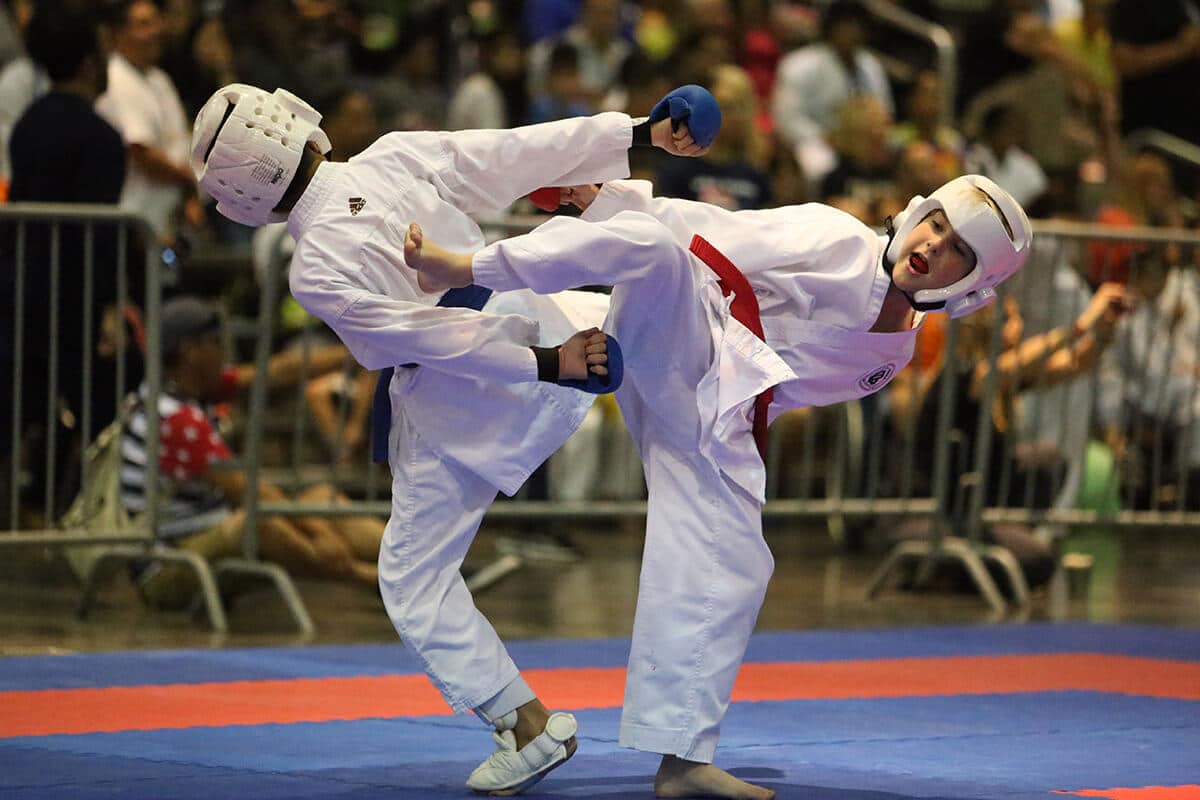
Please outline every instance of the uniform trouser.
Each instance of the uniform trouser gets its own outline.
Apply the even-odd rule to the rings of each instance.
[[[492,626],[476,608],[458,569],[497,490],[494,486],[471,471],[441,457],[434,442],[425,441],[399,404],[393,404],[393,424],[389,442],[393,484],[392,512],[382,543],[379,566],[381,592],[390,618],[399,635],[420,660],[429,677],[455,711],[474,710],[492,721],[534,698]],[[619,127],[612,119],[600,124],[575,119],[501,132],[414,133],[406,138],[402,159],[414,178],[433,185],[447,205],[469,212],[505,206],[538,187],[607,180],[627,175],[626,142],[612,132]],[[482,390],[479,399],[480,413],[487,414],[488,398]],[[562,430],[562,442],[573,432]]]
[[[382,542],[379,565],[381,591],[394,628],[421,661],[423,668],[454,710],[460,712],[479,707],[517,679],[519,673],[491,624],[475,606],[459,570],[485,512],[497,494],[495,487],[473,473],[442,458],[416,431],[401,406],[396,404],[389,444],[392,472],[392,512]]]
[[[703,286],[707,269],[675,242],[666,228],[645,214],[622,213],[607,221],[592,223],[561,217],[527,235],[497,243],[475,257],[475,280],[496,290],[524,286],[549,293],[574,284],[615,284],[606,330],[623,344],[626,376],[617,397],[643,459],[649,494],[647,529],[620,737],[622,746],[711,762],[738,671],[773,569],[773,559],[763,538],[760,501],[728,479],[701,451],[701,422],[697,405],[697,388],[714,360],[714,346]],[[744,427],[736,431],[737,446],[755,448],[748,418]]]

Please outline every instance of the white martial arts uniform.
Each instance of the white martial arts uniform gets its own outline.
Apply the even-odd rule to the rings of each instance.
[[[601,181],[627,176],[633,121],[626,115],[612,113],[507,131],[389,133],[348,163],[323,163],[288,218],[289,230],[297,243],[290,270],[290,288],[300,304],[331,327],[365,368],[376,369],[417,362],[419,369],[396,369],[390,388],[393,420],[388,449],[393,478],[392,512],[382,544],[379,565],[381,592],[394,626],[455,711],[476,709],[492,720],[533,698],[493,628],[476,608],[458,570],[496,489],[511,494],[580,424],[594,398],[582,392],[539,381],[531,345],[556,346],[578,330],[602,324],[609,302],[605,295],[574,292],[548,297],[522,292],[491,296],[483,311],[435,307],[440,295],[423,293],[402,257],[408,223],[417,221],[430,239],[453,249],[474,250],[486,243],[469,213],[500,209],[541,186]]]
[[[763,538],[761,520],[766,475],[750,429],[754,397],[774,384],[771,418],[790,408],[835,403],[875,392],[911,359],[916,331],[871,333],[891,281],[882,263],[886,240],[847,214],[818,204],[733,213],[704,203],[652,197],[649,183],[608,182],[581,219],[557,218],[524,236],[495,243],[474,255],[474,281],[492,289],[552,292],[569,285],[615,283],[606,329],[623,344],[626,376],[617,397],[643,458],[649,490],[647,533],[620,738],[621,745],[711,762],[734,682],[774,565]],[[730,259],[750,281],[760,307],[765,343],[730,315],[731,298],[723,297],[714,274],[686,249],[698,233]]]

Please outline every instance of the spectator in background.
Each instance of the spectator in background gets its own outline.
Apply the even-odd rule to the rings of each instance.
[[[839,109],[853,95],[868,95],[877,99],[889,116],[895,114],[891,88],[881,62],[866,50],[869,13],[860,0],[836,0],[828,8],[822,21],[822,41],[787,54],[780,62],[771,106],[774,119],[783,139],[796,149],[797,159],[811,181],[818,182],[836,165],[833,153],[824,138],[834,127]]]
[[[356,88],[343,88],[324,99],[322,107],[329,109],[324,124],[325,131],[337,136],[335,147],[331,160],[345,161],[361,152],[379,136],[382,128],[375,100],[367,90]]]
[[[1082,0],[1079,14],[1061,19],[1054,27],[1054,34],[1062,46],[1088,68],[1096,85],[1110,91],[1116,87],[1117,79],[1112,53],[1112,37],[1110,31],[1111,10],[1115,0]]]
[[[958,175],[959,171],[947,172],[935,147],[924,141],[913,141],[901,148],[896,155],[896,164],[892,195],[879,201],[878,210],[880,217],[893,216],[902,211],[907,199],[917,195],[927,196],[948,180]]]
[[[164,387],[159,402],[160,426],[159,468],[170,499],[160,511],[157,534],[162,541],[212,560],[240,555],[244,515],[233,507],[243,501],[247,477],[233,462],[233,453],[209,417],[208,405],[253,380],[253,367],[225,370],[219,317],[214,308],[194,297],[179,297],[165,303],[162,312]],[[371,518],[274,517],[260,517],[257,528],[259,554],[293,572],[350,581],[375,589],[378,579],[375,565],[383,530],[383,521]],[[136,407],[123,433],[121,501],[132,515],[145,509],[145,387],[139,392],[144,404]],[[185,566],[149,564],[135,577],[143,595],[156,607],[174,609],[185,608],[197,588],[192,574]],[[315,486],[295,498],[305,502],[344,502],[331,486]],[[271,378],[296,371],[293,353],[275,357]],[[282,501],[288,496],[276,486],[260,481],[257,494],[264,501]],[[336,359],[344,355],[340,348],[334,348]]]
[[[1158,128],[1195,143],[1200,143],[1200,115],[1186,111],[1193,107],[1195,90],[1200,83],[1200,8],[1194,0],[1159,0],[1149,3],[1138,0],[1116,0],[1112,11],[1113,63],[1119,78],[1123,109],[1120,129],[1126,133],[1141,128]]]
[[[984,91],[1007,79],[1023,75],[1034,66],[1040,45],[1051,34],[1045,24],[1035,13],[1033,0],[991,0],[984,12],[973,15],[964,27],[960,52],[958,92],[958,112],[965,112],[969,103]]]
[[[927,69],[918,73],[909,91],[906,106],[907,118],[892,129],[892,145],[901,149],[914,142],[925,142],[932,148],[932,155],[943,177],[935,183],[933,188],[963,172],[962,159],[966,147],[964,138],[958,130],[943,121],[945,106],[943,81],[935,70]]]
[[[536,123],[589,115],[594,111],[588,101],[588,94],[583,87],[578,51],[563,41],[554,46],[550,54],[548,69],[543,91],[531,97],[528,122]]]
[[[404,33],[398,41],[386,74],[372,82],[370,90],[377,100],[384,127],[391,130],[439,130],[444,128],[449,96],[447,89],[447,74],[453,50],[440,17],[430,15],[406,20]]]
[[[512,127],[525,118],[528,104],[524,53],[519,39],[514,31],[504,28],[498,28],[476,37],[478,68],[459,85],[450,101],[445,126],[450,130],[485,129],[500,129]]]
[[[0,0],[0,66],[5,65],[25,53],[21,31],[27,22],[25,18],[31,10],[32,3],[27,0]]]
[[[957,389],[950,414],[950,429],[963,435],[950,474],[955,477],[974,468],[983,385],[993,368],[988,353],[996,312],[1005,314],[1001,350],[995,363],[996,395],[989,415],[993,428],[984,503],[1024,506],[1024,494],[1031,485],[1035,507],[1048,508],[1057,492],[1063,454],[1027,453],[1014,446],[1019,392],[1058,385],[1090,372],[1113,340],[1118,324],[1133,302],[1124,288],[1112,283],[1101,286],[1074,322],[1024,339],[1019,309],[1010,296],[961,321],[954,353],[945,352],[943,318],[932,326],[927,324],[918,335],[918,352],[912,364],[895,377],[889,393],[892,429],[902,440],[928,444],[937,441],[940,383],[953,371]],[[1025,526],[986,526],[982,532],[985,543],[1005,546],[1018,558],[1031,588],[1045,584],[1055,569],[1054,553]],[[916,446],[918,492],[938,491],[928,483],[933,478],[933,449]],[[955,536],[966,532],[965,508],[953,501],[950,523]],[[928,535],[927,523],[901,531],[901,537]],[[946,496],[953,499],[958,495],[954,487],[945,487]]]
[[[1157,227],[1183,227],[1185,219],[1168,162],[1161,156],[1151,152],[1143,152],[1126,160],[1119,170],[1112,186],[1112,196],[1097,212],[1095,221],[1103,225],[1122,227],[1142,226]],[[1088,243],[1089,265],[1089,280],[1094,286],[1103,281],[1126,282],[1136,261],[1152,258],[1171,268],[1182,263],[1182,254],[1177,245],[1155,245],[1097,241]]]
[[[623,34],[621,27],[621,0],[583,0],[578,21],[560,35],[537,42],[528,53],[530,97],[545,97],[550,91],[548,84],[552,67],[552,55],[560,45],[565,45],[575,51],[578,66],[580,86],[590,107],[603,110],[620,107],[620,99],[609,95],[620,90],[618,80],[623,65],[636,49]]]
[[[640,51],[627,60],[623,68],[621,81],[625,89],[625,105],[621,110],[634,117],[647,115],[657,101],[679,84],[673,73]],[[658,148],[639,148],[629,150],[630,177],[634,179],[654,180],[664,165],[671,160],[670,156]]]
[[[895,194],[894,180],[896,161],[890,144],[892,124],[890,115],[878,99],[870,96],[858,96],[847,100],[838,113],[838,121],[828,137],[836,157],[836,167],[822,179],[821,194],[823,201],[847,211],[865,222],[881,219],[880,207]]]
[[[10,433],[12,394],[21,391],[25,433],[61,423],[61,415],[47,421],[47,407],[51,400],[77,421],[74,431],[65,427],[56,431],[58,476],[68,475],[68,454],[84,417],[90,414],[88,435],[94,435],[115,417],[118,389],[111,359],[116,355],[115,342],[106,340],[102,332],[119,326],[123,311],[117,307],[117,244],[111,228],[102,225],[95,227],[90,298],[85,295],[85,240],[78,225],[60,226],[57,287],[51,284],[51,253],[47,225],[32,226],[24,248],[24,295],[18,299],[14,281],[15,249],[10,227],[4,233],[3,298],[0,303],[5,320],[12,317],[16,300],[25,302],[23,375],[21,385],[0,390],[0,428]],[[125,177],[125,151],[118,133],[93,110],[93,102],[105,90],[107,62],[96,17],[83,0],[41,2],[26,31],[30,55],[51,81],[49,92],[33,102],[15,124],[11,145],[13,174],[11,201],[117,204]],[[57,359],[58,398],[49,397],[50,322],[53,291],[58,293]],[[4,325],[0,353],[4,375],[11,376],[15,344],[11,325]],[[31,471],[36,482],[44,479],[45,446],[26,449],[39,462]],[[140,269],[129,269],[131,300],[140,304]],[[140,380],[140,357],[127,364],[131,378]],[[85,396],[82,375],[86,363],[91,368],[91,387]],[[11,440],[7,432],[0,444],[1,457],[7,457]],[[38,502],[45,487],[39,482],[31,490]],[[94,327],[86,332],[83,324],[89,315]],[[85,349],[85,334],[91,337],[91,350]],[[101,347],[109,350],[107,359],[101,357]],[[132,349],[133,336],[125,339]]]
[[[114,0],[107,7],[114,52],[109,58],[107,91],[97,100],[96,109],[121,135],[126,145],[129,167],[121,198],[121,206],[146,218],[157,235],[166,243],[174,242],[177,232],[177,217],[182,211],[188,224],[197,226],[203,223],[204,215],[197,196],[194,177],[188,165],[190,129],[182,103],[169,76],[157,66],[162,54],[163,24],[161,12],[152,0]]]
[[[1029,207],[1048,189],[1048,178],[1040,165],[1023,147],[1025,136],[1024,120],[1013,106],[997,105],[984,114],[982,125],[982,138],[968,149],[965,159],[965,171],[986,175],[1011,193],[1023,205]]]
[[[0,72],[0,203],[6,198],[11,174],[9,159],[9,140],[13,126],[31,102],[49,91],[50,79],[25,51],[17,54],[5,64]],[[33,14],[33,3],[28,0],[18,0],[11,2],[15,32],[24,36]]]
[[[672,159],[664,163],[655,182],[657,191],[663,196],[708,202],[730,210],[755,209],[770,207],[772,199],[770,178],[766,172],[770,144],[755,124],[757,100],[752,83],[744,70],[728,63],[713,68],[710,87],[722,111],[722,129],[706,156],[693,159]]]
[[[162,66],[173,82],[189,115],[194,115],[213,92],[219,87],[237,81],[237,70],[232,43],[229,38],[225,20],[219,15],[194,13],[189,16],[180,13],[175,23],[179,29],[168,39]],[[186,9],[192,4],[184,3]]]

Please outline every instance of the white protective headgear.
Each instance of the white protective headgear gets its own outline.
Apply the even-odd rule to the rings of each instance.
[[[918,310],[935,310],[944,308],[951,318],[957,318],[973,312],[996,300],[994,287],[1016,272],[1028,256],[1032,240],[1032,230],[1025,212],[1011,195],[988,178],[978,175],[964,175],[949,181],[926,198],[917,195],[895,219],[896,228],[885,255],[889,268],[895,264],[904,241],[914,228],[935,210],[942,210],[957,235],[969,246],[976,256],[976,266],[965,277],[943,288],[917,290],[910,299]],[[996,204],[994,209],[981,191]],[[1005,221],[1012,231],[1011,237],[1005,229]],[[996,209],[1002,214],[1003,221],[997,216]]]
[[[244,84],[230,84],[217,91],[198,113],[193,127],[191,166],[201,187],[218,201],[217,210],[230,219],[249,226],[285,221],[288,215],[273,211],[292,181],[308,142],[314,140],[324,155],[331,150],[329,139],[319,127],[322,114],[295,95],[283,89],[276,89],[271,95],[262,89]]]

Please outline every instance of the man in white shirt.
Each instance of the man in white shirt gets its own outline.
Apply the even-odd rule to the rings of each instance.
[[[152,0],[121,0],[109,8],[113,50],[109,63],[108,89],[97,101],[97,111],[120,133],[127,146],[129,167],[120,205],[146,217],[159,238],[169,242],[175,231],[177,213],[182,209],[194,225],[204,219],[195,192],[195,180],[188,165],[190,134],[186,113],[170,77],[156,66],[162,52],[163,24],[160,10]]]
[[[859,94],[876,97],[891,117],[896,116],[891,88],[881,62],[865,48],[869,14],[859,0],[838,0],[827,9],[822,20],[822,41],[787,54],[779,63],[771,103],[771,114],[784,141],[793,147],[809,181],[816,185],[835,166],[835,158],[824,137],[835,125],[839,110],[846,101]]]

